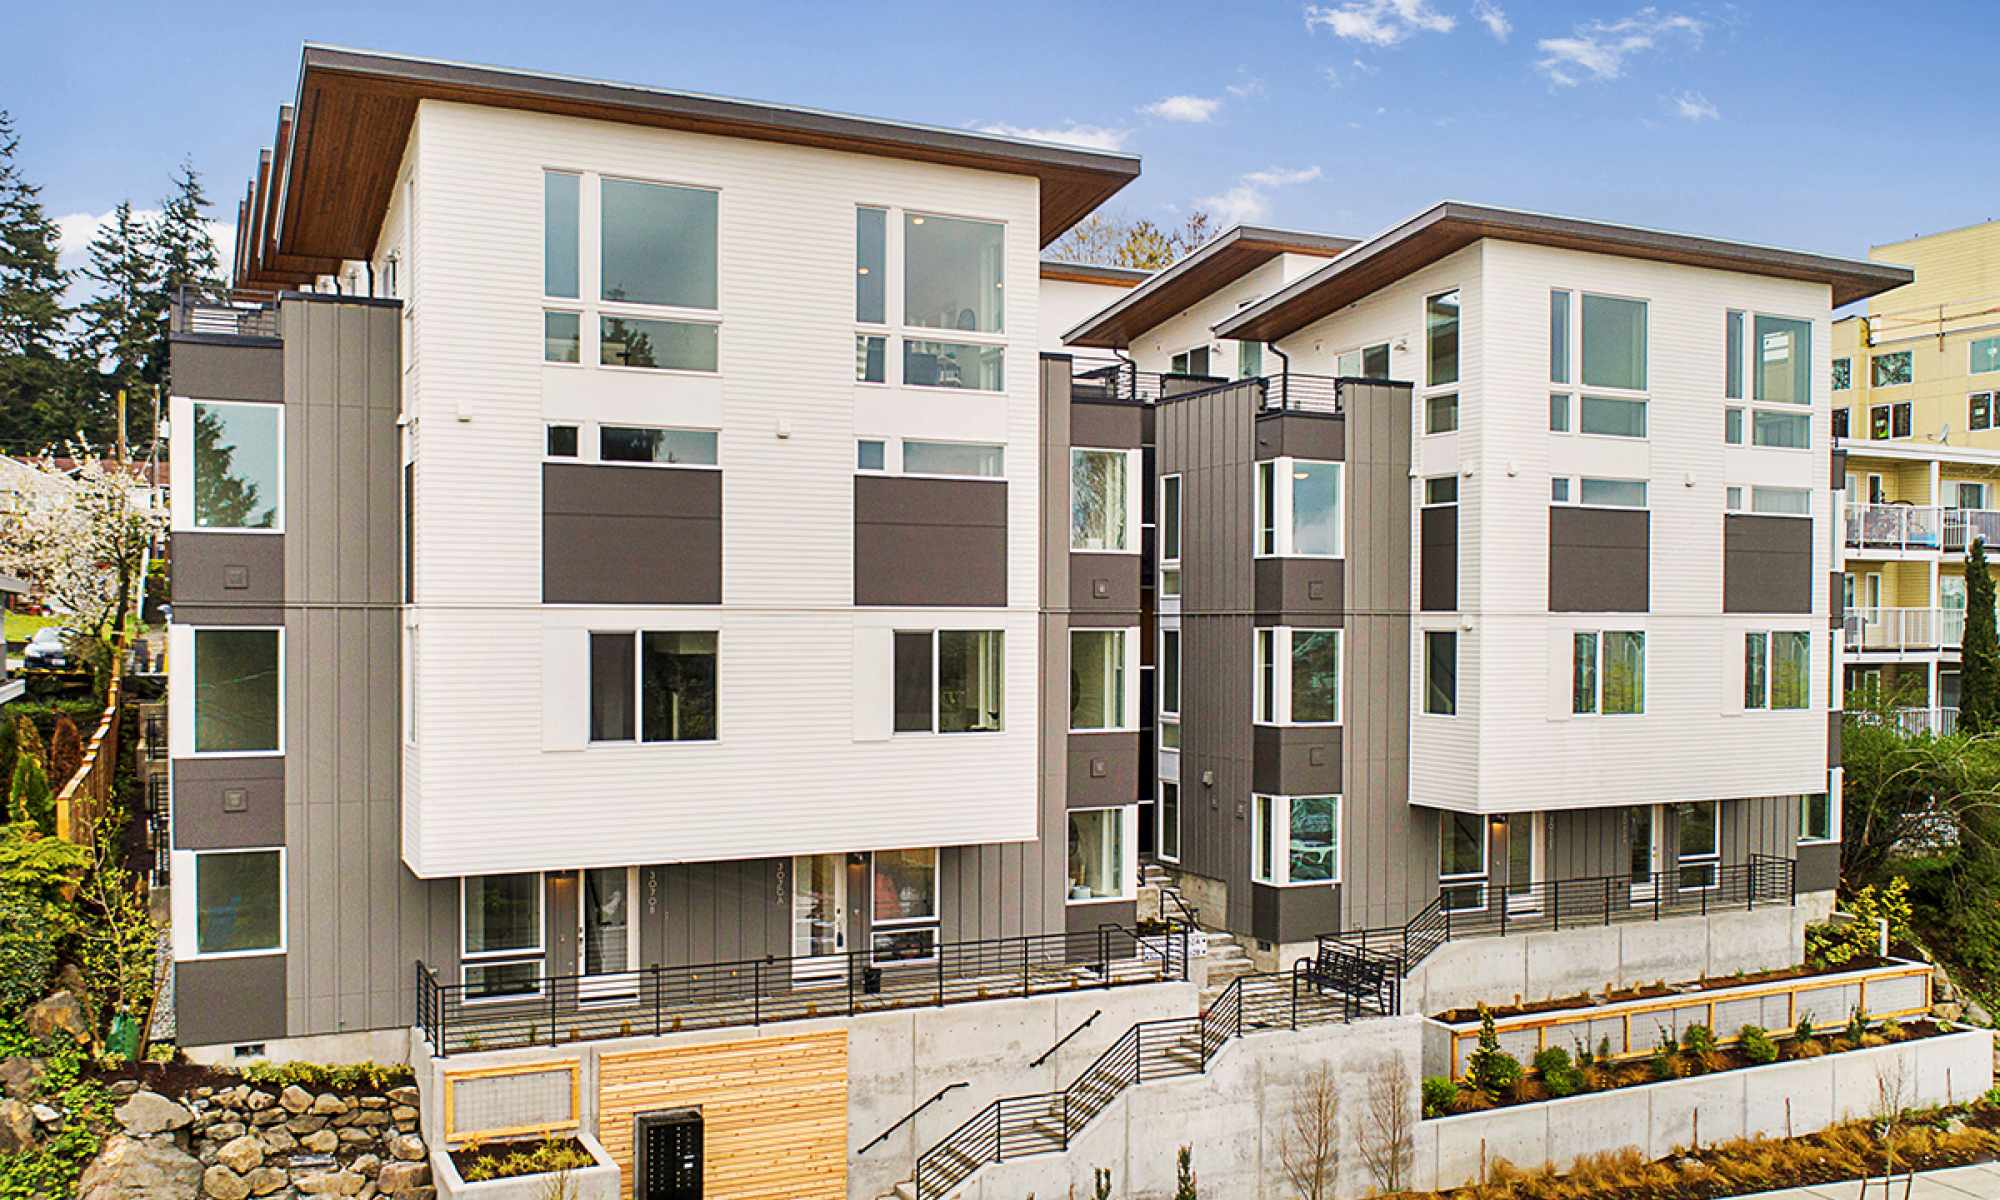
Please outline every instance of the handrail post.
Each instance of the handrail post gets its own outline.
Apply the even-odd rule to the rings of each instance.
[[[1552,912],[1554,931],[1559,932],[1561,928],[1560,885],[1561,880],[1552,880],[1550,884],[1550,901]]]
[[[939,944],[935,955],[936,967],[935,975],[937,991],[937,1003],[939,1007],[944,1007],[946,994],[945,987],[945,950],[943,944]]]
[[[556,1025],[558,1019],[557,980],[552,977],[545,977],[548,983],[549,1005],[549,1043],[552,1047],[558,1044]]]
[[[1666,882],[1666,871],[1653,871],[1652,875],[1653,883],[1653,895],[1654,919],[1656,923],[1661,919],[1661,913],[1662,893]]]
[[[653,964],[649,969],[653,979],[653,987],[655,1002],[655,1035],[660,1036],[663,1031],[663,999],[664,987],[662,975],[662,967],[658,964]]]
[[[1746,903],[1746,911],[1754,911],[1757,891],[1757,868],[1754,854],[1747,870]]]
[[[1028,937],[1024,935],[1020,938],[1021,946],[1021,997],[1026,998],[1030,993],[1030,981],[1029,948]]]
[[[1611,922],[1611,903],[1613,876],[1603,876],[1603,903],[1604,923],[1607,927]]]
[[[761,960],[753,960],[753,1026],[761,1024]]]

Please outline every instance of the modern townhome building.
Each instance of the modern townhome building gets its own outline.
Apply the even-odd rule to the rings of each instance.
[[[1905,727],[1949,732],[1957,727],[1959,647],[1965,603],[1963,557],[1973,541],[2000,536],[2000,435],[1993,408],[2000,399],[2000,221],[1874,247],[1870,257],[1916,267],[1917,280],[1872,298],[1867,311],[1834,322],[1832,376],[1835,432],[1847,454],[1844,511],[1846,687],[1879,701],[1894,700]]]
[[[1827,363],[1831,309],[1910,280],[1906,269],[1448,201],[1297,275],[1191,281],[1200,252],[1069,331],[1071,346],[1132,355],[1135,373],[1176,368],[1190,343],[1263,363],[1263,377],[1181,392],[1154,405],[1159,706],[1156,851],[1205,918],[1257,939],[1255,957],[1297,958],[1317,934],[1438,927],[1490,931],[1695,909],[1801,895],[1825,908],[1837,879],[1840,620]]]

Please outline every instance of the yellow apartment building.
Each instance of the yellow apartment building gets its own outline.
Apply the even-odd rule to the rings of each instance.
[[[1845,452],[1842,534],[1845,685],[1850,692],[1886,689],[1902,703],[1906,725],[1950,730],[1956,724],[1959,677],[1958,645],[1964,628],[1964,555],[1973,539],[2000,540],[2000,220],[1874,247],[1869,257],[1914,268],[1915,281],[1873,298],[1867,313],[1847,316],[1833,325],[1832,368],[1836,447]]]

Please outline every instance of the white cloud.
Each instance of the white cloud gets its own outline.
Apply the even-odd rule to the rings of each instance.
[[[1337,37],[1375,46],[1392,46],[1419,32],[1449,33],[1456,25],[1455,18],[1436,12],[1426,0],[1348,0],[1337,7],[1308,4],[1304,12],[1309,32],[1323,26]]]
[[[1720,118],[1719,109],[1701,92],[1684,91],[1668,98],[1673,109],[1679,117],[1692,122],[1699,122],[1705,120],[1715,120]]]
[[[1473,11],[1474,18],[1484,25],[1491,35],[1500,42],[1507,41],[1513,29],[1513,24],[1502,9],[1488,0],[1474,0]]]
[[[1225,89],[1231,96],[1239,99],[1256,97],[1264,94],[1265,88],[1262,78],[1252,78],[1239,83],[1227,85]]]
[[[1327,66],[1323,68],[1324,79],[1331,87],[1340,87],[1342,80],[1339,72],[1334,66]]]
[[[1143,106],[1140,111],[1167,121],[1182,123],[1206,123],[1212,119],[1223,103],[1220,98],[1185,95],[1173,95]]]
[[[1200,198],[1196,205],[1207,211],[1222,227],[1265,219],[1269,211],[1269,192],[1274,189],[1306,183],[1320,178],[1322,172],[1319,166],[1298,169],[1276,168],[1250,172],[1241,176],[1236,184],[1223,193]]]
[[[1595,20],[1576,26],[1571,36],[1541,39],[1537,45],[1543,56],[1536,66],[1558,86],[1575,86],[1587,78],[1598,82],[1621,77],[1628,57],[1656,47],[1662,38],[1672,35],[1683,36],[1699,46],[1706,27],[1701,20],[1678,13],[1663,13],[1649,5],[1618,21]]]
[[[1072,123],[1057,127],[1026,127],[1005,123],[988,123],[976,126],[978,131],[1008,137],[1035,141],[1056,143],[1110,151],[1122,150],[1131,133],[1126,129],[1078,123]]]
[[[77,212],[54,217],[59,239],[59,266],[65,269],[80,269],[88,263],[87,248],[99,231],[116,217],[113,209],[100,213]],[[235,224],[210,221],[206,223],[216,246],[220,262],[226,275],[234,258]],[[156,220],[162,215],[158,209],[135,209],[132,215],[135,222]]]

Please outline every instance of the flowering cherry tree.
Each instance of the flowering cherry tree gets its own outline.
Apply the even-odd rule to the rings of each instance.
[[[80,630],[107,638],[121,628],[134,603],[134,591],[148,548],[165,528],[164,514],[146,503],[140,479],[123,464],[104,462],[87,443],[73,442],[65,449],[74,467],[67,468],[51,453],[33,461],[30,468],[41,478],[19,491],[18,511],[0,517],[0,569],[17,575],[48,604],[73,616]]]

